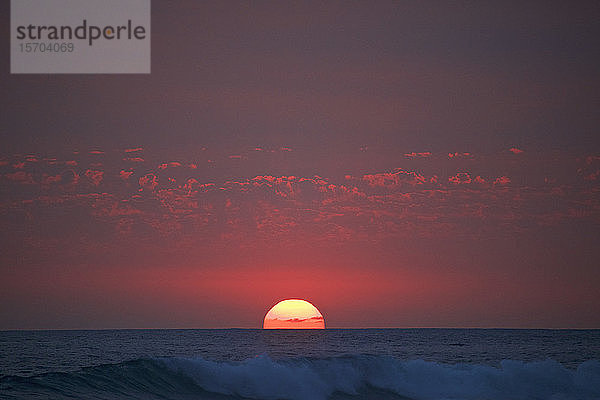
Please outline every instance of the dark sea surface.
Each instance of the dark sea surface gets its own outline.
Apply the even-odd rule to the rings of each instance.
[[[230,329],[226,330],[110,330],[86,331],[0,331],[0,399],[316,399],[600,399],[600,330],[413,329],[317,330],[274,331]]]

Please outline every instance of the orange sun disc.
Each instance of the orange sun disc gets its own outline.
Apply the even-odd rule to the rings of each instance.
[[[314,305],[307,301],[299,299],[290,299],[281,301],[271,308],[264,318],[263,329],[325,329],[325,324],[324,319],[322,315]]]

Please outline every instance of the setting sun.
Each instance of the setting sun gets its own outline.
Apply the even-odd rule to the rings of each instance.
[[[299,299],[290,299],[281,301],[271,308],[264,318],[263,329],[325,329],[325,324],[324,319],[322,315],[314,305],[307,301]]]

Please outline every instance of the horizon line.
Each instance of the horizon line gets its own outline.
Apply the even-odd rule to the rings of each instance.
[[[269,329],[265,329],[261,327],[211,327],[197,328],[191,327],[179,328],[175,327],[163,328],[72,328],[18,328],[0,329],[0,332],[33,332],[56,331],[106,331],[157,330],[246,330],[287,331],[301,330],[305,331],[342,330],[384,330],[388,329],[407,330],[429,329],[434,330],[496,330],[600,330],[600,327],[506,327],[494,326],[484,327],[476,326],[454,327],[449,327],[441,326],[437,327],[423,326],[393,327],[374,327],[326,327],[322,329],[283,328]]]

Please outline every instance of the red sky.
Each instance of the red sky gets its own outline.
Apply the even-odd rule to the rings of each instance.
[[[329,327],[531,327],[600,328],[600,134],[600,52],[600,6],[598,2],[448,3],[381,1],[373,3],[305,2],[251,3],[152,0],[151,75],[10,75],[8,46],[0,46],[0,242],[0,329],[79,328],[260,327],[267,309],[284,298],[304,298],[318,306]],[[0,33],[9,38],[9,2],[0,2]]]
[[[397,167],[366,172],[322,161],[323,174],[309,176],[257,175],[252,171],[267,170],[271,160],[302,160],[302,153],[293,149],[246,149],[233,154],[215,154],[203,149],[197,158],[153,161],[155,154],[144,149],[79,152],[45,159],[34,154],[3,158],[0,177],[5,196],[2,209],[6,250],[3,256],[2,320],[5,328],[198,327],[260,327],[265,312],[283,298],[307,298],[323,312],[328,327],[445,326],[590,327],[598,326],[597,251],[594,241],[600,215],[598,176],[600,156],[516,151],[514,147],[495,154],[408,152],[388,158],[363,148],[345,156],[360,158],[366,164],[388,163]]]

